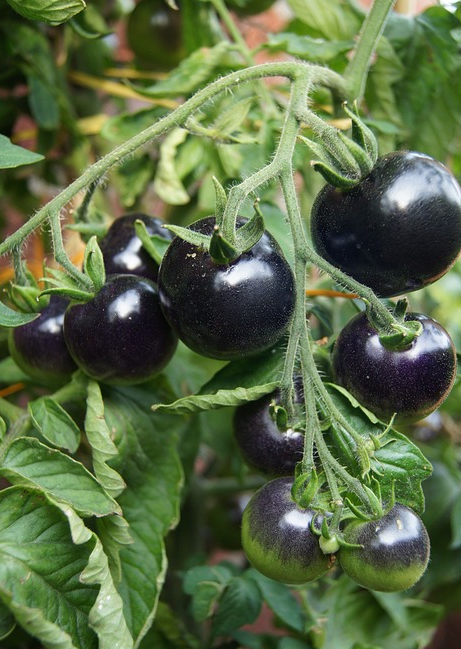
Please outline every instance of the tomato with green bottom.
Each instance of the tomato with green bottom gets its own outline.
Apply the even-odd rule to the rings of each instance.
[[[392,592],[407,590],[416,584],[423,575],[429,562],[430,550],[430,541],[426,528],[418,515],[411,509],[398,503],[380,519],[369,521],[354,520],[345,527],[343,537],[344,541],[354,547],[343,546],[339,551],[338,556],[341,567],[353,581],[366,588],[377,591]]]
[[[311,530],[313,525],[320,526],[320,521],[314,521],[317,513],[312,509],[299,507],[292,498],[291,491],[293,484],[293,477],[281,477],[268,482],[255,493],[244,510],[242,521],[242,547],[249,562],[260,572],[271,579],[289,584],[302,584],[319,579],[334,564],[334,556],[322,553],[319,543],[319,536]]]

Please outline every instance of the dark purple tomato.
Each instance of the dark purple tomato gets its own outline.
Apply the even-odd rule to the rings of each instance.
[[[327,184],[319,193],[314,203],[311,216],[311,230],[314,247],[321,256],[356,280],[370,287],[381,297],[389,297],[420,289],[436,281],[450,269],[458,257],[461,247],[461,189],[450,171],[432,158],[419,152],[396,152],[380,157],[371,173],[352,189],[342,190]]]
[[[280,340],[287,330],[294,309],[295,289],[293,274],[277,243],[266,231],[256,245],[228,264],[215,263],[208,252],[175,236],[164,256],[159,271],[158,283],[162,308],[168,320],[182,341],[195,352],[215,359],[230,360],[242,358],[263,352]],[[212,216],[193,223],[189,228],[211,236],[215,222]],[[239,219],[240,226],[246,221]]]
[[[125,214],[118,218],[112,223],[107,232],[100,242],[100,247],[103,254],[106,274],[128,273],[145,277],[157,282],[158,272],[158,265],[142,245],[141,239],[137,236],[134,225],[136,220],[143,221],[150,236],[157,235],[168,240],[172,239],[171,233],[162,226],[164,222],[155,217],[141,213]]]
[[[274,401],[276,405],[280,405],[280,391],[278,390],[257,400],[240,405],[236,408],[234,416],[234,436],[243,458],[247,464],[263,474],[274,476],[280,476],[293,475],[297,463],[301,461],[303,456],[304,436],[302,432],[289,428],[283,431],[280,430],[270,410],[270,405]],[[301,403],[303,399],[302,384],[297,380],[296,385],[296,402]]]
[[[181,11],[172,9],[164,0],[140,0],[129,14],[127,22],[127,40],[138,61],[145,67],[166,70],[176,67],[185,55]]]
[[[36,380],[54,384],[64,383],[77,368],[70,354],[66,345],[63,332],[64,315],[69,303],[67,299],[57,296],[51,296],[48,305],[43,308],[38,318],[26,324],[11,330],[9,337],[9,347],[10,353],[17,365],[29,376]]]
[[[457,361],[455,348],[449,335],[439,323],[425,315],[413,313],[407,314],[405,320],[419,321],[423,327],[422,333],[406,347],[399,350],[386,348],[381,342],[378,334],[369,322],[365,313],[361,313],[353,318],[340,333],[333,348],[333,369],[336,382],[344,387],[364,406],[384,420],[389,420],[393,414],[397,414],[396,420],[414,421],[424,418],[438,407],[450,393],[456,374]]]
[[[364,587],[372,590],[388,592],[402,591],[412,587],[424,574],[429,560],[430,550],[430,541],[426,528],[417,514],[410,509],[397,503],[391,510],[380,519],[369,521],[355,520],[347,525],[344,531],[344,542],[363,547],[342,547],[338,554],[340,565],[352,580]]]
[[[176,336],[167,323],[161,311],[156,284],[150,280],[135,275],[121,274],[108,276],[105,284],[92,300],[82,304],[71,305],[66,312],[64,320],[64,335],[69,350],[78,366],[92,378],[109,384],[133,384],[142,382],[152,377],[164,368],[171,358],[175,350],[177,342]]]
[[[329,568],[334,560],[331,555],[325,555],[319,545],[319,537],[310,529],[315,515],[315,510],[301,508],[292,500],[291,493],[293,478],[283,477],[268,482],[255,493],[244,510],[242,521],[242,546],[247,558],[255,568],[268,577],[287,584],[303,584],[320,578]]]

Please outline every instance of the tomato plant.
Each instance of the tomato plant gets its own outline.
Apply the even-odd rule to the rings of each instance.
[[[110,2],[0,0],[2,63],[0,74],[0,341],[0,647],[79,649],[261,649],[437,648],[432,636],[461,608],[461,487],[459,350],[461,346],[460,99],[460,7],[435,4],[418,14],[401,16],[401,2],[375,0],[366,8],[354,0],[288,0],[281,2],[205,0]]]

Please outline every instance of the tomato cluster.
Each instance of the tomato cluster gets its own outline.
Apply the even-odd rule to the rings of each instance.
[[[13,331],[11,338],[11,354],[26,372],[50,380],[65,380],[77,366],[92,378],[108,384],[133,384],[146,381],[164,368],[173,355],[179,338],[192,349],[203,355],[225,360],[246,357],[266,350],[280,340],[287,330],[294,307],[295,294],[293,274],[278,245],[269,233],[265,232],[254,246],[229,263],[216,263],[206,250],[171,235],[156,217],[135,213],[122,216],[115,220],[100,243],[106,274],[106,281],[100,290],[86,302],[68,304],[61,299],[53,298],[38,319]],[[137,220],[142,221],[148,234],[164,237],[170,242],[160,268],[144,248],[135,228]],[[190,228],[205,234],[213,233],[214,219],[210,217],[193,224]]]

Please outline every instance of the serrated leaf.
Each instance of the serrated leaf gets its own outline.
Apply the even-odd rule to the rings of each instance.
[[[164,140],[160,147],[160,159],[158,163],[154,181],[154,189],[158,196],[167,203],[173,205],[182,205],[188,203],[190,199],[188,194],[180,180],[175,167],[175,159],[178,146],[184,142],[187,137],[187,131],[178,128],[173,130]]]
[[[54,400],[50,397],[44,396],[28,403],[28,407],[32,422],[35,427],[49,443],[58,448],[62,448],[72,453],[76,451],[80,443],[80,432],[79,428],[70,415]]]
[[[24,165],[36,163],[44,159],[43,155],[34,152],[12,143],[9,138],[4,135],[0,134],[0,168],[15,168]]]
[[[118,456],[118,451],[113,441],[107,424],[105,419],[104,406],[100,388],[96,381],[88,380],[87,409],[85,419],[85,432],[89,443],[92,449],[92,457],[94,472],[99,482],[103,487],[107,493],[114,497],[118,496],[122,492],[125,486],[123,479],[117,471],[108,465],[108,461]]]
[[[120,513],[120,507],[104,490],[91,473],[79,462],[59,451],[49,448],[34,438],[28,437],[19,437],[13,441],[6,451],[0,473],[13,484],[36,488],[50,494],[53,498],[68,504],[81,514],[87,516],[103,516],[113,513]]]
[[[362,408],[354,405],[354,399],[344,394],[344,390],[338,386],[330,384],[328,388],[336,406],[354,430],[366,440],[372,441],[370,435],[375,435],[379,440],[380,447],[370,453],[370,461],[371,473],[379,482],[383,499],[389,500],[394,489],[396,500],[419,512],[424,511],[424,496],[422,490],[421,483],[432,474],[432,466],[417,446],[405,435],[381,422],[373,422]],[[337,445],[335,451],[342,460],[347,463],[350,471],[359,478],[361,474],[361,467],[357,460],[358,456],[356,443],[347,431],[341,428],[342,447]]]
[[[153,410],[159,412],[182,414],[189,414],[205,410],[211,410],[229,406],[235,406],[248,401],[255,400],[277,388],[283,367],[284,355],[282,348],[275,348],[257,357],[229,363],[216,373],[200,390],[198,394],[184,397],[177,400],[171,404],[154,404]]]
[[[338,41],[350,39],[356,35],[360,26],[360,20],[358,16],[351,7],[350,3],[340,2],[336,0],[304,0],[288,0],[289,5],[297,18],[303,22],[309,30],[310,34],[315,37],[322,37],[329,41]]]
[[[87,6],[84,0],[7,0],[12,8],[27,19],[32,20],[42,21],[53,25],[57,25],[68,20],[81,11]]]
[[[139,387],[109,390],[105,399],[105,413],[108,426],[114,434],[122,454],[120,470],[126,483],[126,488],[119,498],[134,543],[123,548],[120,553],[122,576],[118,589],[124,601],[126,619],[136,648],[150,627],[154,618],[159,596],[166,573],[167,561],[164,544],[164,538],[168,532],[178,522],[180,497],[183,475],[176,448],[178,428],[183,425],[181,419],[151,413],[148,404],[152,397],[150,389]]]
[[[88,615],[97,598],[99,589],[96,585],[83,584],[80,579],[82,571],[86,568],[95,544],[94,539],[76,546],[71,537],[67,519],[59,509],[49,504],[43,496],[14,487],[0,491],[0,599],[13,614],[20,625],[29,633],[40,640],[45,647],[55,649],[97,649],[97,636],[89,626]]]

